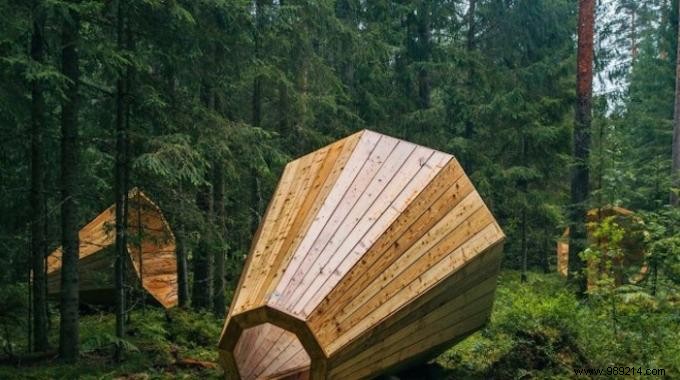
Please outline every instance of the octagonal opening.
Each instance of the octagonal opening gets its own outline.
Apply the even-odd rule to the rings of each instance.
[[[234,354],[241,380],[268,379],[307,379],[309,376],[311,359],[309,355],[295,334],[282,328],[269,323],[265,323],[244,330],[240,337],[234,350]]]

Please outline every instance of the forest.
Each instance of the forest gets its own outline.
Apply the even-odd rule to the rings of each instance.
[[[631,367],[633,378],[680,378],[680,1],[671,0],[0,0],[0,351],[0,379],[225,379],[216,348],[252,243],[287,163],[365,128],[454,155],[506,236],[491,318],[484,328],[417,366],[382,375],[384,379],[495,379],[582,378],[579,368],[603,369],[606,376],[625,375],[612,370]],[[134,210],[141,191],[159,210],[174,239],[173,267],[177,273],[176,307],[167,309],[155,303],[134,275],[142,264],[128,259],[128,246],[142,251],[141,220]],[[111,262],[102,276],[111,283],[111,299],[103,305],[85,304],[79,293],[81,228],[107,211]],[[60,256],[60,278],[50,275],[55,250]]]

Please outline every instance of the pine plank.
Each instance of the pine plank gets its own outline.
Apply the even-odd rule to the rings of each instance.
[[[307,197],[307,194],[313,185],[313,180],[316,176],[317,171],[320,169],[328,153],[328,149],[323,149],[318,151],[313,155],[309,155],[300,160],[301,170],[295,175],[295,179],[277,222],[264,248],[264,252],[260,261],[261,265],[257,268],[253,268],[253,273],[258,279],[250,290],[249,294],[251,299],[247,306],[250,308],[265,304],[266,300],[261,289],[266,288],[276,275],[278,269],[276,266],[279,261],[275,258],[283,255],[279,251],[284,243],[290,229],[294,224],[294,220],[299,212],[299,207]]]
[[[419,258],[443,239],[448,231],[455,229],[477,210],[481,207],[481,200],[477,194],[472,192],[470,186],[462,186],[468,194],[458,202],[455,206],[432,226],[417,241],[409,240],[413,243],[406,249],[398,251],[399,260],[393,260],[389,265],[380,269],[378,276],[371,276],[371,281],[361,288],[357,288],[354,294],[347,294],[344,298],[346,302],[340,301],[337,303],[343,307],[333,314],[332,319],[318,328],[319,334],[318,338],[325,348],[328,341],[335,339],[344,332],[344,326],[355,322],[364,315],[360,314],[355,318],[350,318],[358,308],[366,303],[383,289],[409,265]],[[410,273],[418,273],[416,267]],[[346,319],[351,321],[344,323]],[[466,182],[465,177],[461,180]]]
[[[462,176],[462,171],[456,161],[452,159],[446,166],[428,185],[385,232],[371,247],[342,280],[316,308],[307,320],[314,331],[321,331],[333,316],[353,298],[354,289],[365,289],[373,279],[372,273],[381,273],[394,261],[424,234],[467,194],[472,190],[468,183]]]
[[[299,159],[288,164],[285,168],[272,200],[270,204],[270,208],[262,222],[254,247],[248,257],[246,272],[243,281],[238,290],[238,298],[235,298],[231,307],[236,315],[252,307],[253,302],[250,289],[255,287],[258,280],[258,275],[265,261],[266,247],[268,242],[272,235],[272,230],[277,226],[286,202],[290,196],[289,192],[294,182],[296,172],[301,164]]]
[[[381,342],[360,353],[331,371],[339,373],[355,370],[365,365],[369,365],[377,359],[384,358],[401,351],[418,342],[422,336],[428,336],[443,331],[448,327],[490,308],[493,298],[496,278],[490,277],[472,289],[456,297],[422,318],[408,325],[404,325],[402,329],[387,337]]]
[[[331,362],[332,367],[336,367],[341,363],[351,359],[379,344],[402,329],[422,319],[453,299],[458,299],[460,294],[466,294],[476,291],[478,284],[491,277],[495,277],[499,271],[502,246],[500,245],[486,251],[451,275],[426,294],[412,301],[408,306],[403,308],[378,325],[366,331],[362,335],[340,350],[333,354]]]
[[[264,297],[269,298],[280,277],[283,273],[293,254],[300,243],[322,204],[341,172],[359,140],[362,134],[357,134],[347,139],[341,140],[341,144],[333,144],[330,150],[317,174],[309,193],[300,208],[292,227],[280,249],[280,253],[276,258],[272,266],[276,270],[263,285],[259,292],[258,297]]]
[[[389,299],[376,297],[362,307],[369,313],[344,321],[340,329],[344,332],[332,341],[326,341],[319,339],[327,352],[334,352],[355,337],[362,331],[377,323],[407,303],[403,300],[413,299],[441,280],[447,274],[460,268],[472,256],[500,241],[498,228],[493,222],[457,248],[443,259],[410,282],[398,286],[395,294]],[[378,298],[384,301],[382,303],[378,302]]]
[[[337,284],[375,242],[415,198],[422,188],[431,181],[450,159],[450,156],[434,152],[425,148],[419,148],[416,153],[402,169],[399,176],[395,177],[366,213],[364,224],[356,227],[343,242],[338,251],[348,253],[340,255],[336,252],[332,257],[325,272],[331,273],[325,277],[320,277],[309,287],[315,290],[300,298],[292,312],[306,319],[320,302]],[[426,153],[430,156],[424,161]]]
[[[363,235],[356,233],[356,229],[361,227],[362,221],[370,227],[376,219],[363,219],[378,197],[384,200],[391,201],[390,196],[383,194],[384,189],[391,183],[395,175],[415,150],[415,145],[409,143],[399,142],[386,159],[371,181],[366,187],[367,191],[362,191],[359,197],[340,223],[331,237],[316,256],[311,265],[311,269],[304,272],[302,278],[292,291],[290,296],[282,298],[281,302],[287,305],[287,310],[295,315],[294,306],[303,299],[311,284],[318,280],[323,281],[335,272],[336,267],[328,267],[333,258],[340,261],[350,253],[348,249],[340,251],[337,250],[350,238],[350,233],[355,232],[357,238]]]
[[[333,225],[328,225],[336,209],[340,204],[346,192],[351,192],[351,187],[355,182],[355,180],[374,150],[380,147],[380,152],[385,149],[385,145],[379,143],[382,137],[374,133],[365,133],[362,137],[331,191],[328,195],[301,243],[295,252],[270,299],[269,304],[283,310],[285,305],[278,301],[290,292],[289,287],[290,283],[296,284],[302,274],[298,271],[305,268],[312,258],[309,252],[320,244],[319,240],[327,239],[331,232]]]

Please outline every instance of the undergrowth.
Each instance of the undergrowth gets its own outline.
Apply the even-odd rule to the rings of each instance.
[[[618,306],[616,315],[612,316],[609,300],[596,297],[578,299],[557,275],[531,274],[527,283],[521,283],[518,272],[504,271],[501,276],[490,324],[482,330],[474,334],[439,357],[435,362],[439,367],[439,375],[430,378],[461,379],[496,379],[575,378],[573,368],[603,368],[617,366],[633,366],[647,368],[663,368],[671,378],[680,378],[680,303],[670,294],[653,297],[640,289],[622,288],[614,297]]]
[[[127,337],[121,341],[113,335],[115,321],[113,314],[103,313],[81,316],[81,361],[74,365],[62,364],[55,360],[19,366],[0,366],[0,379],[98,379],[128,379],[143,380],[166,379],[223,379],[220,369],[187,369],[176,366],[176,357],[187,358],[213,362],[217,360],[216,344],[221,330],[221,321],[209,313],[190,312],[177,309],[167,312],[154,308],[132,311],[127,327]],[[121,363],[114,363],[113,358],[113,350],[117,343],[123,346],[125,353]],[[54,327],[51,341],[56,348],[58,330]]]
[[[504,271],[500,277],[492,316],[488,325],[446,352],[428,365],[399,375],[399,379],[507,379],[574,378],[573,368],[602,368],[610,366],[630,366],[665,369],[668,378],[680,378],[680,300],[675,289],[661,287],[655,297],[639,288],[629,287],[619,288],[614,295],[603,297],[595,294],[587,299],[578,299],[558,275],[531,273],[527,283],[520,283],[518,272]],[[222,321],[210,314],[176,310],[166,313],[158,308],[132,311],[125,341],[119,341],[113,335],[114,319],[112,314],[102,313],[83,316],[81,320],[82,359],[78,365],[66,365],[53,361],[21,366],[0,366],[0,379],[222,379],[221,369],[191,370],[177,367],[174,362],[177,356],[213,362],[217,360],[216,344],[221,331]],[[112,350],[117,343],[126,347],[123,363],[113,363]],[[58,321],[53,321],[51,341],[56,348]],[[611,299],[617,303],[616,313],[612,314]]]

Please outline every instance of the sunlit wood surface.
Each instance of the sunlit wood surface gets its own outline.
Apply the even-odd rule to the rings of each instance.
[[[411,361],[429,358],[483,326],[491,312],[504,234],[454,156],[371,131],[362,131],[289,163],[285,169],[255,238],[231,306],[220,341],[220,358],[228,378],[256,379],[265,378],[359,379],[370,378]]]

